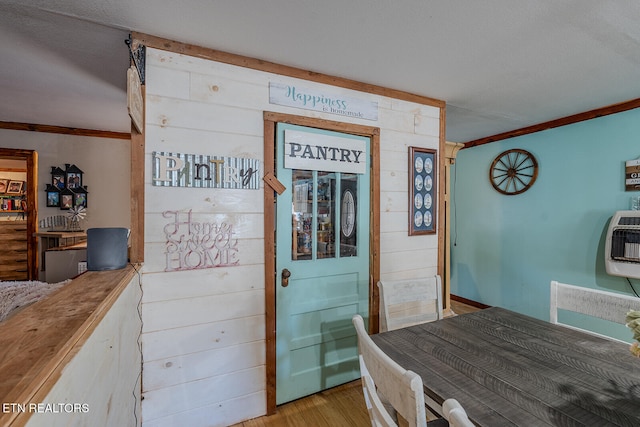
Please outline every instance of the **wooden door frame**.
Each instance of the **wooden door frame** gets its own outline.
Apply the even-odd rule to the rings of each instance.
[[[36,151],[32,150],[18,149],[0,148],[0,158],[25,161],[26,162],[27,212],[26,216],[27,224],[27,274],[28,280],[39,280],[38,265],[38,244],[36,234],[38,230],[37,225],[38,195],[37,189],[38,185],[37,181],[38,175],[38,156]]]
[[[369,137],[371,142],[370,147],[371,164],[370,177],[370,229],[369,238],[370,242],[369,265],[369,327],[372,332],[377,332],[379,298],[376,284],[379,279],[380,271],[379,253],[380,245],[380,198],[379,194],[380,176],[379,150],[380,146],[380,128],[321,119],[270,112],[264,112],[264,177],[276,176],[275,147],[276,123],[285,123]],[[267,416],[276,412],[276,291],[275,249],[276,203],[277,194],[273,187],[265,179],[264,190],[264,243],[265,265],[265,327],[266,355],[266,378]]]

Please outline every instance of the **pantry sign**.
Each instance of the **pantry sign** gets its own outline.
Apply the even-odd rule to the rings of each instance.
[[[285,129],[284,142],[284,167],[291,169],[317,170],[348,173],[365,174],[367,169],[367,143],[363,140],[324,134],[318,134]]]
[[[259,189],[259,160],[255,159],[198,154],[170,153],[165,152],[153,152],[153,177],[152,182],[154,186],[238,189]]]

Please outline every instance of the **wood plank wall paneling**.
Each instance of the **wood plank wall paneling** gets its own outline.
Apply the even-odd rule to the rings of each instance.
[[[259,59],[229,53],[213,49],[188,44],[162,38],[138,32],[132,32],[131,35],[135,42],[145,46],[209,60],[233,65],[283,76],[287,76],[343,88],[380,95],[385,97],[413,102],[420,104],[433,106],[444,109],[445,102],[437,99],[406,92],[347,79],[274,63]]]
[[[274,278],[272,262],[274,217],[267,214],[267,206],[273,205],[273,193],[230,190],[171,189],[152,186],[148,181],[145,188],[144,334],[145,366],[143,413],[151,423],[180,421],[192,425],[205,425],[213,419],[220,423],[230,423],[267,412],[268,396],[276,391],[269,379],[269,366],[275,366],[274,353],[267,348],[263,364],[234,356],[237,350],[252,345],[256,341],[267,347],[275,327],[266,318],[276,308],[268,297]],[[373,233],[372,255],[380,259],[380,266],[372,269],[372,280],[383,274],[417,275],[437,270],[437,238],[411,239],[407,236],[407,200],[400,195],[408,192],[406,165],[409,145],[439,148],[441,127],[440,116],[445,104],[431,105],[415,104],[425,99],[399,100],[361,92],[357,96],[378,101],[380,116],[376,122],[269,104],[268,82],[277,79],[326,90],[315,78],[302,83],[285,74],[272,74],[258,68],[246,68],[225,55],[226,62],[215,62],[218,52],[197,48],[196,57],[183,57],[171,51],[172,42],[155,49],[146,42],[148,78],[146,83],[147,115],[145,130],[146,157],[153,151],[173,151],[260,158],[265,162],[264,173],[274,166],[273,149],[265,143],[265,134],[273,142],[272,131],[265,122],[264,111],[273,111],[272,122],[294,117],[297,124],[325,127],[333,125],[332,130],[353,132],[354,126],[367,127],[362,133],[371,136],[372,123],[381,130],[372,137],[374,176],[380,182],[373,187],[387,188],[372,199],[381,229],[386,227],[390,232]],[[161,214],[167,210],[178,211],[190,210],[195,221],[224,221],[236,225],[240,264],[233,267],[173,272],[166,272],[166,241],[163,230],[167,220]],[[427,248],[435,248],[429,259],[397,256],[394,252],[415,252]],[[224,367],[224,372],[198,368],[215,356],[218,367]],[[337,96],[354,96],[350,91],[359,87],[330,87]],[[381,201],[388,198],[395,200],[390,214],[385,219]],[[387,222],[400,213],[404,228],[396,229]],[[262,231],[245,225],[263,215]],[[381,247],[383,238],[397,243],[396,249]],[[166,402],[177,394],[188,396],[185,400]],[[400,174],[397,186],[386,182]],[[263,335],[252,333],[258,324]],[[383,257],[401,261],[384,263]],[[287,72],[286,67],[276,67],[275,71]],[[377,311],[372,304],[372,323]],[[193,56],[193,50],[188,49],[183,52]],[[256,267],[264,269],[258,274]]]

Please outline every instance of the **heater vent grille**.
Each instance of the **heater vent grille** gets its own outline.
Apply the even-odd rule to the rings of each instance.
[[[640,217],[634,216],[636,217],[630,216],[624,216],[619,219],[618,224],[619,225],[640,225]]]
[[[611,258],[617,261],[634,262],[640,262],[640,230],[631,230],[617,229],[613,231],[611,243]]]
[[[605,244],[605,267],[608,274],[630,278],[640,278],[640,211],[616,211],[609,224]]]

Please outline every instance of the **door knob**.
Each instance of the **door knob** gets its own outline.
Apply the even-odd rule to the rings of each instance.
[[[291,273],[287,268],[283,269],[281,275],[282,283],[282,287],[287,287],[289,283],[289,278],[291,274]]]

